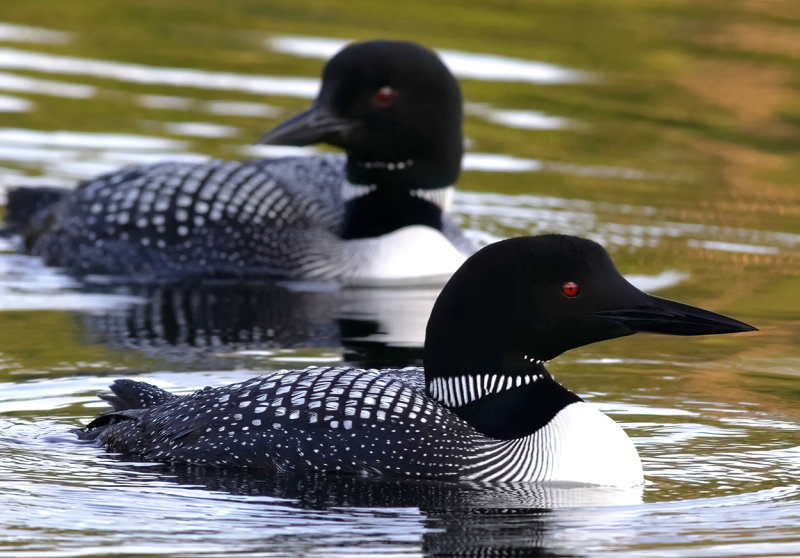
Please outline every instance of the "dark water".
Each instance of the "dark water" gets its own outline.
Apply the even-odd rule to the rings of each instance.
[[[249,145],[262,131],[306,105],[315,94],[321,63],[347,38],[409,38],[438,49],[462,81],[466,102],[467,154],[455,204],[456,217],[480,240],[551,231],[590,236],[606,245],[623,272],[648,290],[732,315],[760,327],[755,334],[687,339],[640,335],[582,348],[559,357],[550,367],[560,380],[623,425],[643,456],[647,485],[631,491],[527,485],[493,485],[265,475],[130,462],[75,441],[69,431],[104,408],[95,395],[115,378],[135,376],[181,392],[244,379],[264,370],[343,362],[375,366],[418,363],[427,315],[438,289],[342,289],[329,285],[206,284],[179,287],[82,285],[3,244],[0,261],[0,556],[170,555],[349,556],[491,555],[504,556],[800,556],[800,188],[800,96],[800,4],[788,1],[562,1],[461,3],[292,1],[40,2],[4,0],[0,24],[0,198],[10,186],[33,183],[70,186],[77,180],[125,164],[171,158],[275,156],[285,151]]]

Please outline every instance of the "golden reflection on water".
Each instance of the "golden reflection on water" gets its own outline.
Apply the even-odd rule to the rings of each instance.
[[[554,361],[552,369],[566,385],[602,405],[632,432],[652,473],[645,506],[615,509],[620,519],[604,523],[589,511],[566,516],[553,538],[558,551],[582,554],[589,548],[635,556],[641,549],[689,556],[730,543],[730,554],[800,553],[796,536],[797,468],[791,449],[797,445],[800,354],[800,96],[800,4],[795,0],[711,0],[482,2],[261,0],[143,2],[139,0],[48,2],[4,0],[1,21],[56,31],[22,41],[0,31],[0,95],[17,99],[0,122],[0,189],[38,177],[64,184],[131,161],[190,154],[240,159],[261,132],[307,104],[323,61],[270,50],[265,41],[273,36],[412,39],[432,47],[546,62],[593,76],[584,82],[553,84],[463,79],[469,153],[513,157],[521,172],[464,171],[461,181],[460,219],[479,231],[505,236],[551,231],[592,235],[606,243],[623,272],[655,275],[671,269],[689,278],[657,294],[729,313],[760,328],[758,333],[702,339],[636,336],[584,348]],[[240,378],[230,371],[201,374],[203,361],[227,368],[277,368],[283,365],[269,356],[244,357],[227,347],[191,347],[194,362],[179,359],[182,348],[125,349],[100,343],[89,320],[77,313],[47,308],[48,296],[64,295],[68,287],[36,288],[36,271],[20,276],[41,309],[0,313],[0,379],[16,397],[2,400],[14,422],[4,433],[15,457],[42,466],[5,471],[26,482],[43,471],[57,481],[38,487],[63,505],[65,476],[48,465],[50,448],[38,436],[24,437],[33,424],[65,429],[98,410],[86,405],[111,374],[147,373],[182,389]],[[191,494],[208,506],[212,499],[155,476],[125,494],[142,510],[154,497],[174,521],[186,508],[174,493]],[[112,466],[85,447],[73,453],[60,442],[65,470],[83,471],[87,459],[103,480]],[[292,94],[252,92],[265,76],[301,78]],[[284,349],[282,357],[337,358],[342,347]],[[49,68],[22,67],[11,51],[49,56]],[[214,532],[213,514],[199,513],[188,520],[191,532]],[[89,510],[109,522],[106,492],[91,494]],[[168,84],[174,76],[162,68],[193,69],[193,83]],[[514,113],[532,123],[534,110],[549,126],[503,125]],[[759,547],[766,522],[784,546]],[[35,490],[16,507],[36,521]],[[0,277],[0,298],[20,295],[8,276]],[[118,73],[76,71],[95,60]],[[135,63],[159,80],[133,80],[133,67]],[[166,530],[179,527],[147,516],[141,520]],[[95,538],[101,546],[119,534],[112,530]],[[31,541],[48,538],[34,528],[26,532]],[[45,525],[61,531],[64,518],[54,518]],[[80,544],[80,528],[64,546]],[[425,531],[413,516],[403,524]],[[240,518],[242,501],[227,508]],[[464,521],[480,534],[481,520]],[[573,540],[559,541],[559,528]]]

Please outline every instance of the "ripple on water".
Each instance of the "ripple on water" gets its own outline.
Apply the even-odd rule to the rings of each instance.
[[[77,421],[31,421],[13,418],[0,423],[0,470],[5,488],[5,513],[0,516],[0,536],[15,534],[12,549],[29,551],[57,547],[67,556],[76,548],[97,549],[113,545],[116,552],[132,552],[146,548],[152,553],[168,547],[170,552],[213,554],[249,552],[277,556],[312,553],[321,555],[348,546],[355,552],[388,555],[419,555],[422,545],[450,545],[453,529],[460,528],[464,543],[473,546],[486,545],[486,538],[478,536],[484,529],[493,530],[502,525],[504,532],[493,544],[527,542],[532,533],[540,540],[546,528],[537,520],[542,510],[594,506],[612,506],[601,515],[613,514],[616,507],[640,503],[640,490],[552,487],[525,484],[491,485],[362,479],[357,477],[315,478],[280,475],[251,476],[237,470],[215,471],[203,468],[179,467],[124,461],[89,444],[76,442],[65,430]],[[39,537],[41,533],[49,533],[46,547]]]
[[[71,33],[38,27],[21,25],[2,22],[0,25],[0,40],[7,42],[24,42],[48,44],[63,44],[69,42],[72,37]]]
[[[591,74],[557,65],[533,60],[527,60],[498,55],[439,49],[438,53],[444,62],[455,75],[462,78],[490,81],[513,82],[524,82],[542,84],[557,84],[583,82],[593,79]],[[352,40],[318,37],[285,35],[271,37],[265,42],[270,50],[294,55],[322,59],[328,59]]]
[[[549,554],[608,556],[665,556],[800,555],[800,487],[800,447],[796,442],[797,423],[756,402],[725,404],[663,395],[653,376],[636,380],[646,399],[611,382],[612,389],[592,393],[590,399],[624,425],[641,452],[649,482],[642,495],[526,486],[483,486],[397,482],[347,478],[301,479],[289,476],[254,476],[235,471],[202,471],[127,461],[75,440],[69,431],[105,407],[94,395],[119,376],[138,376],[179,392],[246,379],[258,372],[245,369],[197,372],[119,372],[120,362],[73,362],[48,368],[50,378],[8,374],[0,386],[0,541],[0,553],[58,556],[95,554],[286,555],[379,554],[389,556],[476,553],[492,548],[523,555],[543,549]],[[130,94],[131,102],[147,109],[196,112],[187,116],[189,128],[163,121],[156,130],[195,137],[231,137],[237,129],[207,125],[211,115],[275,118],[280,108],[258,102],[207,99],[212,91],[312,99],[320,80],[143,65],[0,47],[0,90],[20,96],[0,96],[0,111],[17,112],[15,119],[63,98],[72,103],[95,101],[104,86],[79,83],[86,78],[108,80],[116,89],[135,82],[154,94]],[[612,246],[655,247],[667,238],[704,250],[756,255],[788,254],[797,249],[800,235],[739,227],[677,222],[655,207],[541,196],[459,192],[454,202],[459,217],[477,230],[469,233],[485,242],[513,234],[554,230],[592,237]],[[0,129],[0,160],[46,174],[42,179],[3,169],[0,186],[86,177],[124,164],[150,162],[165,158],[200,161],[205,156],[187,152],[188,142],[157,136]],[[67,310],[93,314],[81,324],[87,328],[121,309],[142,308],[136,298],[92,293],[34,259],[3,253],[0,257],[0,310]],[[442,51],[446,64],[468,79],[542,84],[592,79],[589,74],[532,60],[461,51]],[[606,166],[520,157],[505,153],[468,153],[464,168],[480,172],[541,172],[636,181],[680,178],[656,176],[612,162]],[[379,303],[344,294],[341,319],[368,318],[377,324],[363,338],[419,347],[426,313],[418,303],[408,321],[381,328],[409,299],[382,297]],[[500,104],[491,98],[491,104],[466,106],[469,115],[510,128],[554,131],[592,125],[590,109],[581,113],[586,122]],[[268,44],[278,52],[325,59],[345,41],[311,37],[277,36]],[[273,348],[253,352],[268,368],[342,359],[337,352]],[[63,45],[76,35],[59,31],[0,23],[0,41]],[[657,355],[646,359],[605,358],[574,361],[579,365],[610,364],[624,368],[666,368],[676,375],[696,364]],[[787,355],[748,354],[752,368],[795,378],[798,366]],[[681,270],[636,278],[652,290],[688,280]],[[246,155],[271,156],[310,154],[316,149],[236,148]],[[1,371],[24,372],[20,354],[0,355]],[[196,88],[198,97],[168,95],[176,87]],[[232,348],[209,334],[215,353]],[[13,248],[0,240],[0,251]],[[50,74],[52,79],[22,73]],[[161,344],[152,353],[165,354]]]
[[[65,556],[81,548],[101,552],[112,544],[117,552],[224,554],[229,553],[257,553],[268,556],[327,553],[349,547],[353,552],[397,556],[417,556],[424,550],[461,548],[464,552],[491,549],[546,548],[550,552],[572,554],[577,547],[594,556],[663,556],[665,552],[678,555],[707,556],[735,554],[788,554],[797,549],[796,523],[800,518],[796,502],[800,488],[794,484],[732,495],[638,504],[638,499],[573,489],[526,486],[481,486],[426,482],[377,482],[359,478],[315,479],[268,475],[254,478],[236,471],[223,472],[122,461],[88,444],[78,444],[59,433],[67,424],[39,421],[36,425],[16,419],[2,425],[0,468],[4,480],[6,513],[0,519],[0,535],[14,535],[11,548],[31,552],[46,548],[39,537],[43,531]],[[552,508],[554,499],[573,504]],[[765,523],[776,527],[764,531]]]
[[[677,404],[675,409],[659,407],[656,400],[598,402],[603,411],[622,415],[642,454],[649,482],[641,505],[641,491],[580,490],[532,485],[482,485],[451,483],[389,481],[347,477],[311,479],[287,475],[251,475],[238,470],[216,471],[127,461],[87,443],[77,443],[68,431],[101,409],[94,395],[117,376],[83,374],[77,376],[36,380],[1,387],[0,466],[6,512],[0,516],[0,537],[14,536],[12,549],[33,553],[59,547],[60,555],[72,555],[80,549],[134,553],[173,553],[215,555],[233,552],[275,556],[294,554],[324,554],[350,547],[354,553],[417,556],[432,549],[473,551],[502,548],[546,548],[549,552],[571,554],[578,547],[593,555],[663,555],[664,549],[679,555],[715,555],[715,549],[726,548],[726,552],[793,549],[799,543],[791,521],[796,521],[798,447],[771,447],[751,437],[754,429],[769,430],[774,419],[758,415],[745,424],[735,424],[751,410],[700,401]],[[256,372],[245,370],[153,373],[139,377],[183,394],[200,387],[242,381]],[[56,409],[61,418],[40,416],[43,409]],[[764,520],[774,521],[775,528],[764,534]]]
[[[35,78],[8,73],[0,72],[0,90],[13,91],[41,95],[45,95],[77,99],[89,99],[95,96],[97,89],[93,86],[78,84]]]
[[[268,95],[277,95],[313,99],[319,90],[319,80],[315,78],[299,78],[279,76],[263,76],[239,74],[228,72],[215,72],[189,68],[159,67],[63,55],[34,52],[6,47],[0,49],[0,68],[37,71],[47,73],[86,76],[117,80],[121,82],[184,87],[195,87],[207,90],[228,90]]]
[[[656,247],[666,239],[683,239],[687,246],[748,254],[775,254],[795,249],[800,243],[800,234],[683,222],[671,221],[655,207],[612,203],[526,194],[510,194],[456,191],[453,208],[472,227],[501,237],[509,235],[506,231],[533,234],[554,231],[595,239],[607,246]],[[498,160],[493,155],[490,160]]]
[[[26,99],[4,95],[0,95],[0,112],[28,112],[32,110],[34,106],[34,103]]]
[[[83,292],[77,290],[81,285],[78,281],[61,273],[59,269],[45,266],[40,258],[16,254],[0,253],[0,311],[21,310],[75,310],[87,313],[104,313],[111,310],[143,302],[140,298],[134,296]]]

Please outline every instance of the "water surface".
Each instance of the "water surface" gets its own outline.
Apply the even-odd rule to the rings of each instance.
[[[146,3],[119,0],[109,7],[89,0],[42,4],[5,0],[0,23],[0,201],[9,187],[28,183],[70,187],[78,180],[127,164],[173,159],[238,158],[316,152],[250,145],[264,130],[307,105],[316,93],[322,61],[352,38],[406,38],[436,48],[461,80],[465,98],[467,153],[454,207],[456,217],[481,243],[515,235],[562,231],[602,241],[626,275],[647,290],[735,316],[760,328],[760,333],[688,339],[641,335],[585,347],[561,356],[549,367],[559,380],[623,425],[640,450],[648,483],[630,491],[552,486],[472,484],[245,473],[134,462],[76,441],[70,431],[104,408],[95,395],[117,377],[138,377],[184,393],[203,386],[239,381],[265,370],[321,364],[392,366],[419,363],[426,319],[438,288],[342,289],[332,285],[247,283],[164,286],[84,284],[0,244],[0,503],[0,555],[29,556],[147,555],[372,556],[471,555],[538,556],[800,556],[800,298],[800,208],[796,178],[800,172],[799,13],[793,2],[608,2],[462,3],[393,2],[255,1]]]

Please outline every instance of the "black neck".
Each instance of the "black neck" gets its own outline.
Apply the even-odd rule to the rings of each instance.
[[[408,157],[403,159],[378,160],[373,157],[361,157],[348,151],[347,168],[347,176],[350,183],[365,185],[376,184],[386,187],[405,189],[436,189],[454,185],[457,181],[460,173],[462,150],[451,152],[447,150],[440,150],[440,152]]]
[[[378,186],[368,193],[347,201],[345,205],[345,214],[340,237],[346,239],[369,238],[386,234],[407,226],[416,225],[428,226],[438,230],[442,230],[442,209],[433,203],[413,195],[406,189]]]
[[[577,401],[582,401],[580,397],[562,386],[540,365],[537,380],[495,393],[488,394],[462,406],[451,407],[452,411],[482,433],[490,437],[504,440],[520,438],[532,434],[549,423],[559,411],[568,405]]]
[[[512,439],[530,435],[544,426],[562,409],[580,398],[556,382],[542,364],[542,355],[531,354],[526,348],[532,345],[525,313],[508,311],[512,307],[506,302],[498,300],[498,294],[476,280],[471,286],[482,294],[466,303],[458,297],[440,294],[429,319],[424,350],[424,361],[426,384],[430,393],[432,382],[445,383],[467,375],[477,378],[487,374],[516,378],[537,377],[537,380],[501,390],[483,396],[463,405],[448,405],[452,410],[477,430],[493,438]],[[439,401],[446,402],[446,398],[438,397]],[[511,286],[521,289],[525,286]]]
[[[371,149],[348,148],[347,177],[350,184],[373,188],[370,193],[346,201],[345,216],[341,236],[345,239],[376,237],[410,225],[422,225],[442,230],[442,207],[412,193],[440,191],[455,184],[458,178],[463,150],[461,137],[460,126],[443,127],[453,132],[448,136],[435,135],[434,140],[428,140],[412,146],[397,150],[406,154],[402,157],[382,158]]]

